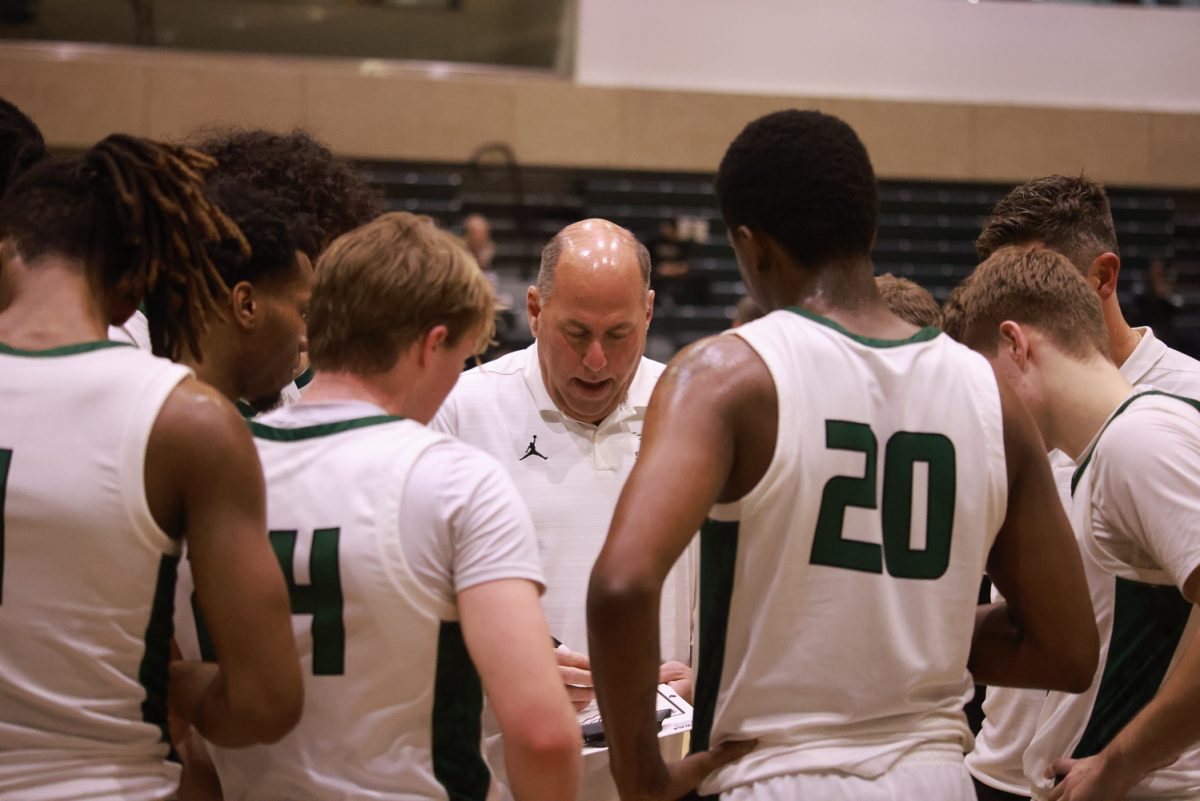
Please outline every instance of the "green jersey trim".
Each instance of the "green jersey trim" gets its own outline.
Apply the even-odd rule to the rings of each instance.
[[[1143,397],[1156,395],[1173,398],[1187,404],[1200,411],[1200,401],[1171,393],[1155,390],[1150,390],[1134,394],[1124,401],[1109,418],[1095,438],[1091,447],[1072,475],[1070,488],[1071,496],[1073,497],[1077,486],[1090,462],[1101,437],[1111,423],[1136,400]]]
[[[0,354],[24,357],[39,358],[66,356],[116,347],[134,347],[128,343],[105,340],[99,341],[86,342],[46,349],[33,350],[21,349],[12,347],[0,342]]]
[[[480,679],[467,650],[459,622],[444,622],[440,624],[431,726],[432,759],[434,776],[445,790],[450,801],[485,801],[491,783],[489,771],[480,751],[481,735],[482,687]]]
[[[167,727],[167,698],[168,666],[170,659],[170,644],[173,637],[173,621],[175,589],[179,556],[164,555],[160,561],[149,621],[144,636],[144,652],[138,671],[138,679],[145,691],[146,697],[141,706],[142,721],[158,726],[162,734],[162,742],[170,742]]]
[[[314,376],[314,370],[310,364],[301,374],[294,379],[294,383],[297,389],[302,389],[308,385],[312,380]]]
[[[267,440],[285,442],[301,441],[371,426],[404,420],[404,417],[388,415],[376,415],[367,417],[296,428],[278,428],[251,421],[248,424],[254,437]]]
[[[1174,586],[1157,586],[1115,577],[1115,592],[1112,633],[1101,680],[1084,732],[1072,755],[1076,759],[1093,756],[1101,751],[1157,693],[1184,632],[1192,606]]]
[[[898,340],[881,339],[862,336],[850,331],[838,323],[828,318],[816,314],[798,306],[789,306],[787,310],[830,328],[847,337],[863,345],[876,348],[889,348],[924,342],[933,339],[943,332],[938,328],[931,326],[923,328],[910,337]]]
[[[714,521],[710,519],[705,521],[701,528],[698,651],[690,752],[695,754],[709,749],[716,704],[722,679],[739,538],[739,523]]]

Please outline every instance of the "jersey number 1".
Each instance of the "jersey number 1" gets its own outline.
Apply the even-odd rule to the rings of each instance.
[[[3,603],[3,589],[5,542],[5,531],[4,514],[7,479],[13,451],[6,449],[0,449],[0,603]]]
[[[938,579],[948,568],[956,495],[956,457],[953,443],[941,433],[895,432],[885,445],[882,497],[882,545],[842,538],[846,507],[877,509],[877,437],[866,423],[826,420],[826,448],[864,453],[865,467],[862,477],[834,476],[824,486],[810,559],[812,563],[878,574],[885,568],[892,577],[915,579]],[[928,477],[924,549],[912,548],[912,518],[915,463],[922,462],[928,466]]]

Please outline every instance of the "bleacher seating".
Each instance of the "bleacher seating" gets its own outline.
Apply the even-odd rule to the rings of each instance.
[[[708,239],[691,244],[688,266],[705,277],[708,289],[707,305],[659,303],[652,325],[651,335],[675,349],[729,326],[735,303],[745,293],[716,203],[712,175],[657,173],[622,173],[564,168],[520,168],[511,165],[394,164],[374,162],[362,164],[364,175],[383,190],[389,207],[431,215],[453,230],[460,230],[463,218],[473,212],[488,217],[497,249],[493,267],[517,304],[517,289],[535,276],[542,246],[561,226],[586,217],[604,217],[627,227],[645,241],[657,236],[661,221],[686,217],[707,221]],[[1006,185],[881,181],[878,240],[873,255],[878,273],[890,272],[925,285],[940,301],[977,264],[973,241],[991,208],[1010,187]],[[1147,290],[1147,271],[1156,259],[1171,265],[1177,273],[1177,292],[1184,305],[1177,325],[1200,344],[1200,194],[1109,188],[1122,256],[1121,299],[1125,305]],[[518,346],[529,336],[526,328],[516,324],[511,345]]]

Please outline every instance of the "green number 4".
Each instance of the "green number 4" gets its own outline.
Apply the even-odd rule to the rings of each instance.
[[[12,451],[7,449],[0,449],[0,603],[3,603],[3,582],[4,572],[5,534],[4,512],[7,480],[12,455]]]
[[[343,603],[338,556],[340,528],[326,528],[314,530],[309,561],[309,584],[300,585],[295,580],[294,559],[298,532],[294,530],[270,531],[269,536],[272,547],[280,564],[288,588],[292,614],[312,615],[313,675],[343,675],[345,659],[345,632],[343,618]],[[194,593],[191,600],[202,658],[206,661],[216,661],[216,653]]]
[[[898,578],[936,579],[944,574],[949,564],[956,494],[956,457],[953,443],[942,434],[903,432],[892,434],[885,446],[881,509],[882,545],[842,537],[847,507],[878,509],[877,494],[878,443],[875,434],[867,424],[835,420],[826,421],[826,448],[864,453],[865,467],[862,477],[834,476],[824,486],[810,558],[811,563],[877,574],[886,573]],[[913,549],[912,538],[914,469],[917,461],[928,465],[928,477],[924,549]]]

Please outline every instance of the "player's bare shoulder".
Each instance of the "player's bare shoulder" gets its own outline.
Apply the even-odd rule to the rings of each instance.
[[[735,335],[717,335],[702,339],[686,347],[670,362],[659,381],[655,395],[686,396],[689,402],[702,402],[716,406],[728,406],[746,402],[765,402],[775,407],[774,384],[767,366],[759,355],[745,340]]]

